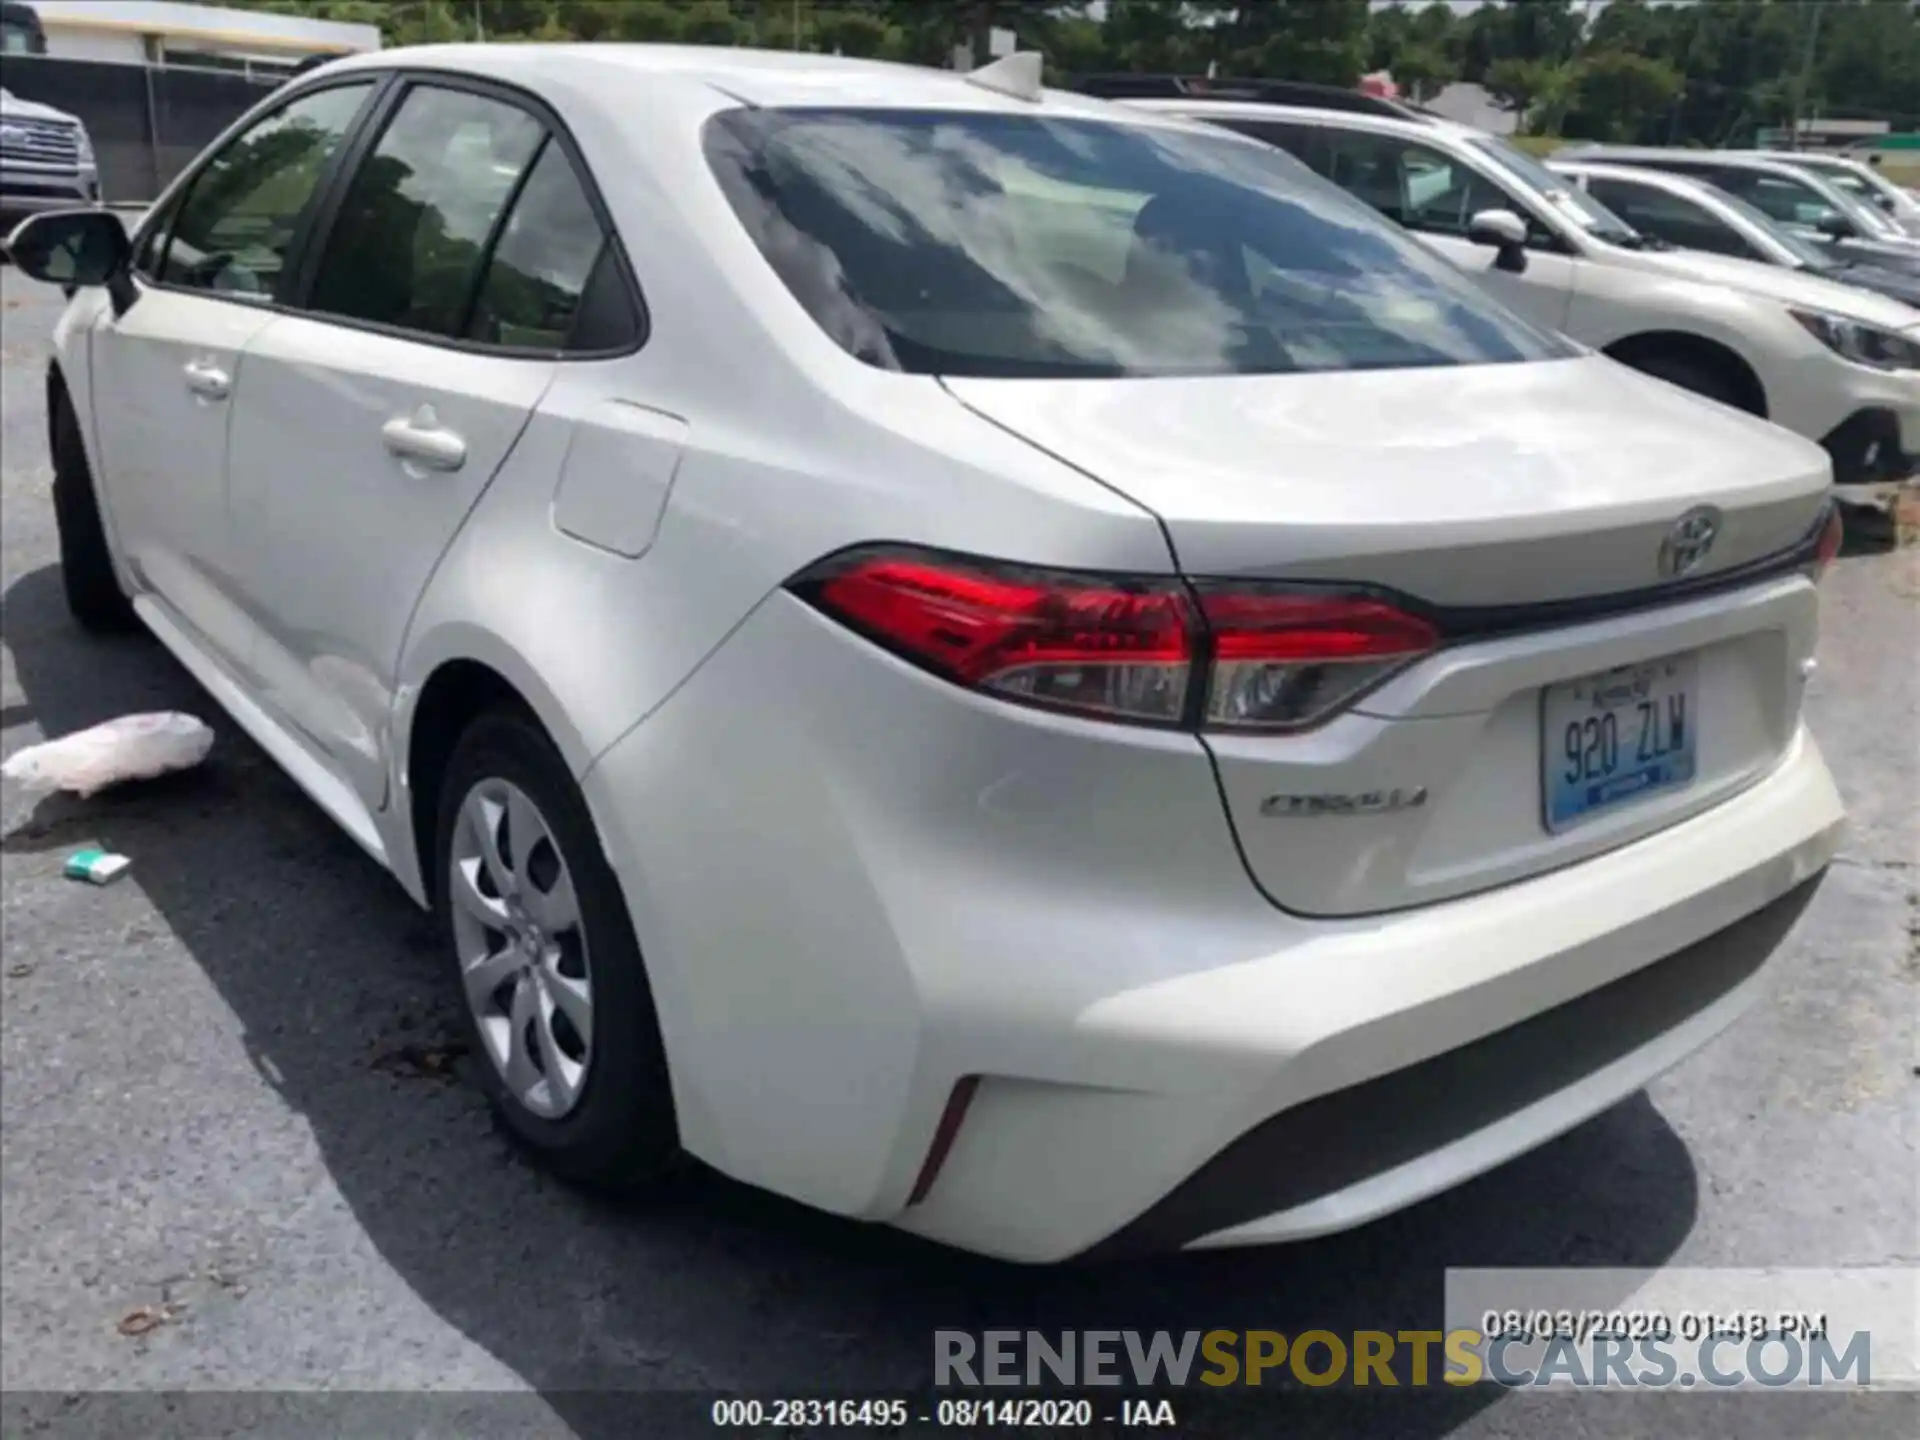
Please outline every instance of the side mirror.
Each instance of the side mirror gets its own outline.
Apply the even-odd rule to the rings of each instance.
[[[1495,249],[1498,253],[1494,263],[1497,268],[1515,273],[1524,272],[1527,267],[1526,245],[1528,234],[1526,223],[1520,216],[1507,209],[1489,209],[1473,214],[1466,234],[1471,243]]]
[[[138,294],[130,282],[131,246],[124,224],[118,216],[104,209],[49,211],[24,220],[9,236],[6,249],[17,268],[29,278],[61,286],[70,296],[76,288],[105,285],[113,298],[116,314],[123,313]]]
[[[1817,229],[1823,235],[1831,239],[1840,240],[1855,238],[1858,233],[1853,223],[1844,215],[1838,212],[1827,212],[1821,216],[1817,223]]]

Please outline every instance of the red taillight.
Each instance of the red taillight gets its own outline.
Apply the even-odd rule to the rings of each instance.
[[[1821,529],[1814,557],[1810,568],[1812,576],[1816,581],[1821,578],[1842,549],[1844,538],[1844,523],[1839,506],[1829,503],[1825,523]]]
[[[1052,708],[1164,723],[1178,722],[1185,708],[1191,656],[1190,600],[1178,581],[1122,580],[1002,566],[905,550],[853,554],[812,571],[794,585],[799,593],[843,622],[901,654],[957,682]]]
[[[797,578],[790,588],[820,609],[896,653],[957,683],[1050,709],[1163,725],[1194,722],[1210,727],[1261,730],[1294,729],[1326,718],[1392,670],[1439,643],[1434,626],[1372,597],[1306,592],[1272,585],[1208,583],[1194,592],[1175,578],[1120,578],[1016,567],[913,550],[877,548],[836,557]]]
[[[1231,587],[1208,584],[1200,588],[1201,607],[1212,637],[1213,660],[1204,719],[1210,727],[1265,730],[1300,728],[1346,705],[1393,671],[1439,644],[1441,632],[1432,624],[1373,597],[1312,593],[1269,587]]]

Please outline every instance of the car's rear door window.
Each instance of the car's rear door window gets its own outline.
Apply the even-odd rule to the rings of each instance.
[[[374,85],[369,81],[335,86],[298,97],[237,135],[196,174],[176,209],[165,247],[153,264],[163,284],[217,293],[230,298],[265,301],[274,298],[290,251],[323,176]]]
[[[1515,316],[1451,266],[1298,165],[1235,137],[1161,125],[971,112],[758,109],[727,111],[708,123],[706,154],[742,225],[803,307],[840,346],[876,366],[913,372],[1031,377],[1251,373],[1507,362],[1575,354],[1565,342]]]
[[[493,345],[557,349],[569,346],[589,280],[609,241],[565,150],[551,139],[542,148],[492,249],[465,332],[466,338]]]
[[[463,333],[489,244],[544,139],[544,125],[525,110],[492,96],[418,83],[408,90],[377,142],[353,176],[327,237],[307,305],[312,311],[438,337],[456,337]]]

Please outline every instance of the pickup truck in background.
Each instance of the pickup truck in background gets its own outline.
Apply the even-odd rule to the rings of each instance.
[[[7,233],[18,220],[39,211],[99,204],[102,200],[99,172],[90,137],[79,118],[47,105],[21,99],[0,88],[0,235]]]

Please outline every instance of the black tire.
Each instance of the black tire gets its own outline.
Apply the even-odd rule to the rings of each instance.
[[[1859,547],[1870,550],[1891,548],[1898,540],[1898,523],[1891,508],[1852,502],[1846,498],[1843,491],[1838,499],[1844,530],[1843,553],[1850,548]]]
[[[582,1091],[572,1109],[555,1120],[537,1114],[512,1092],[491,1057],[463,988],[459,995],[473,1072],[504,1129],[544,1166],[570,1183],[601,1193],[629,1195],[652,1186],[677,1169],[681,1156],[669,1075],[649,984],[619,883],[601,847],[583,797],[556,747],[529,714],[515,706],[486,711],[464,731],[451,755],[438,801],[434,888],[437,922],[457,982],[460,968],[449,881],[456,824],[462,803],[475,785],[494,778],[518,787],[538,808],[572,878],[592,967],[592,1053]]]
[[[1635,368],[1687,390],[1749,413],[1753,408],[1738,377],[1722,365],[1682,353],[1656,351],[1636,356],[1628,362]]]
[[[63,392],[54,398],[52,435],[53,499],[58,533],[64,591],[70,613],[83,629],[96,633],[123,633],[137,628],[137,616],[114,570],[89,464],[79,426],[70,402]]]

